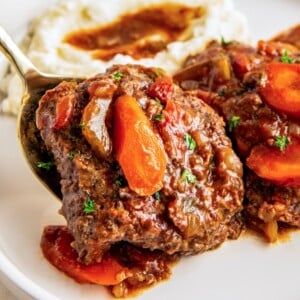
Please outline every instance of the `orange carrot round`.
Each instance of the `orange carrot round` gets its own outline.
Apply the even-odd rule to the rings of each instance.
[[[116,259],[109,254],[105,255],[100,263],[96,263],[89,265],[85,265],[77,261],[78,257],[76,251],[71,246],[73,239],[67,228],[64,226],[47,226],[44,230],[41,242],[41,247],[44,255],[50,263],[70,277],[81,283],[93,283],[101,285],[115,285],[127,278],[130,274],[127,268],[119,264]]]
[[[293,139],[286,147],[283,151],[275,147],[262,145],[255,146],[252,150],[250,155],[247,160],[247,164],[249,168],[253,170],[258,176],[273,182],[290,186],[300,186],[300,139]]]
[[[260,88],[260,93],[263,97],[267,104],[268,104],[276,110],[282,113],[284,113],[290,116],[296,117],[300,117],[300,64],[291,64],[279,62],[272,62],[266,66],[266,70],[267,78],[266,84]]]
[[[159,138],[155,133],[149,120],[138,103],[135,98],[127,95],[122,95],[115,102],[113,115],[114,119],[113,124],[114,128],[113,133],[113,144],[114,152],[128,182],[129,187],[138,194],[144,196],[151,195],[161,189],[163,184],[163,179],[167,162],[166,155],[162,143]]]

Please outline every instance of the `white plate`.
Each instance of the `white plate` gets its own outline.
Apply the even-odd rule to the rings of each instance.
[[[17,287],[24,291],[20,299],[31,297],[44,300],[50,299],[97,300],[110,298],[105,289],[101,287],[77,284],[49,265],[42,255],[39,246],[40,237],[43,227],[48,224],[55,224],[63,222],[57,213],[60,205],[38,182],[32,175],[25,163],[20,152],[16,136],[15,118],[0,117],[0,272]],[[138,299],[193,299],[268,300],[284,299],[293,300],[300,299],[299,271],[300,267],[300,233],[295,232],[289,241],[271,246],[252,236],[243,237],[237,241],[226,242],[220,249],[182,260],[173,270],[173,275],[169,281],[161,283],[139,295]],[[300,0],[267,0],[256,2],[245,0],[236,0],[236,6],[248,16],[250,26],[255,39],[267,38],[288,27],[300,21]],[[25,2],[21,0],[11,0],[2,4],[0,12],[0,22],[11,33],[17,34],[30,18],[54,1],[30,0]]]

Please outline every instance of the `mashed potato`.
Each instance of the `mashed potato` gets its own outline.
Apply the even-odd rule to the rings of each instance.
[[[226,40],[237,39],[243,41],[248,41],[248,31],[245,18],[235,9],[231,0],[111,0],[107,1],[91,0],[63,0],[32,22],[29,38],[27,36],[27,43],[25,53],[37,68],[44,72],[74,76],[90,76],[102,72],[108,67],[114,64],[139,63],[148,66],[161,67],[171,74],[179,67],[186,56],[198,52],[212,39],[221,39],[222,35]],[[133,12],[146,7],[170,2],[187,6],[203,8],[203,16],[192,20],[186,31],[186,39],[169,43],[166,49],[159,52],[152,58],[145,58],[137,60],[128,55],[118,54],[108,61],[94,59],[88,51],[81,50],[63,42],[64,37],[69,33],[84,28],[93,28],[106,25],[122,15]],[[14,73],[10,73],[3,79],[1,89],[8,95],[1,104],[1,110],[5,112],[17,113],[22,95],[21,86],[17,77]]]

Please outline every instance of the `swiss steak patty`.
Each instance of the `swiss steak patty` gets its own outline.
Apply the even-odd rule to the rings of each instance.
[[[202,52],[187,59],[182,69],[174,77],[181,87],[195,95],[205,96],[207,102],[219,112],[226,122],[229,135],[232,139],[238,155],[245,164],[244,174],[245,190],[245,198],[243,214],[248,225],[263,232],[269,241],[274,241],[277,237],[277,227],[300,226],[300,191],[299,184],[293,182],[293,175],[287,175],[290,169],[297,169],[299,154],[289,155],[284,148],[292,147],[296,149],[300,131],[300,120],[285,112],[286,103],[292,102],[294,98],[299,97],[299,77],[294,78],[289,71],[285,75],[285,83],[281,77],[276,83],[272,83],[272,76],[279,77],[283,70],[279,69],[271,76],[266,74],[269,66],[278,66],[283,69],[299,68],[300,51],[292,45],[280,42],[280,40],[297,45],[300,36],[296,34],[298,26],[288,35],[277,36],[277,41],[260,41],[256,48],[233,41],[226,43],[213,42]],[[262,92],[268,81],[274,91],[278,84],[285,93],[277,90],[272,95],[274,100],[277,92],[282,103],[280,108],[275,108],[267,102]],[[252,165],[248,166],[248,160],[255,151],[262,148],[269,149],[264,161],[252,160]],[[261,166],[272,173],[277,174],[281,181],[274,181],[254,171]],[[290,162],[280,169],[285,159]],[[289,101],[283,98],[283,95],[291,97]],[[294,111],[298,106],[294,100]],[[272,153],[278,153],[275,157]],[[284,176],[289,177],[287,181]],[[268,156],[272,158],[267,160]]]
[[[196,97],[191,96],[169,81],[169,86],[152,86],[162,76],[160,70],[131,65],[117,66],[112,67],[105,73],[77,84],[64,82],[46,93],[41,100],[36,115],[38,128],[47,148],[53,155],[56,167],[61,177],[61,186],[63,197],[61,213],[65,216],[70,231],[74,238],[74,246],[81,260],[87,264],[96,261],[100,261],[104,253],[114,244],[120,241],[126,241],[142,248],[158,249],[170,254],[179,253],[185,255],[201,252],[217,247],[227,238],[237,238],[241,230],[240,214],[243,196],[242,165],[232,149],[230,140],[225,134],[223,120],[207,105]],[[114,123],[113,118],[114,100],[124,94],[134,97],[144,113],[149,119],[154,132],[163,145],[167,161],[161,190],[150,196],[141,196],[130,189],[121,167],[116,161],[112,144]],[[107,145],[106,149],[97,150],[93,144],[89,143],[83,133],[86,125],[82,123],[82,114],[87,104],[98,98],[107,109],[95,117],[95,123],[100,139],[106,138]],[[164,95],[168,101],[153,96],[153,91],[169,91]]]

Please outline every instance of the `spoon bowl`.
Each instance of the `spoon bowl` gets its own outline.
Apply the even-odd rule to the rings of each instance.
[[[39,131],[36,126],[36,121],[35,113],[40,99],[46,91],[56,86],[63,81],[72,81],[81,82],[83,78],[70,77],[48,74],[39,71],[21,51],[4,29],[0,25],[0,50],[8,59],[15,69],[21,80],[23,89],[23,95],[18,115],[18,136],[21,148],[30,168],[38,178],[58,199],[62,198],[60,187],[60,177],[55,168],[48,170],[41,167],[42,163],[49,162],[52,158],[46,148],[40,136]]]

